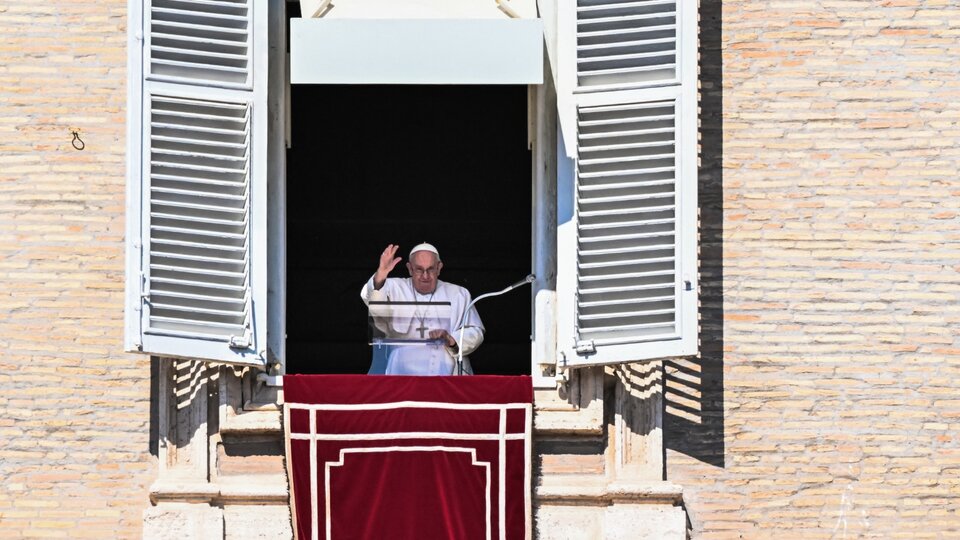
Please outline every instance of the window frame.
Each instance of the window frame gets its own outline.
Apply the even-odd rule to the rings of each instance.
[[[556,385],[556,372],[568,368],[690,355],[697,353],[697,199],[697,7],[678,0],[678,22],[687,30],[681,33],[677,47],[679,83],[619,85],[588,88],[576,87],[576,16],[574,6],[549,0],[541,8],[545,21],[545,79],[531,94],[534,153],[533,164],[534,206],[531,217],[534,247],[531,265],[539,276],[531,293],[531,373],[538,388]],[[571,254],[576,252],[568,231],[557,217],[562,208],[566,173],[575,169],[576,107],[620,100],[643,101],[674,94],[680,97],[679,115],[683,125],[677,140],[682,172],[678,176],[679,217],[684,225],[678,228],[681,281],[693,294],[681,294],[680,337],[640,351],[633,345],[610,348],[580,362],[571,359],[573,326],[569,306],[575,300],[570,282]],[[258,180],[251,179],[251,197],[264,204],[251,210],[251,280],[251,288],[264,295],[254,302],[255,351],[238,362],[272,370],[276,374],[285,373],[286,281],[286,175],[285,152],[288,144],[289,84],[285,0],[256,1],[250,2],[260,15],[253,18],[253,40],[267,38],[268,46],[254,49],[251,55],[253,74],[252,99],[267,105],[254,108],[252,123],[267,144],[257,146],[250,158]],[[165,83],[149,82],[145,72],[149,62],[143,17],[150,0],[128,0],[128,150],[127,159],[128,175],[139,174],[144,132],[139,128],[147,87],[163,88]],[[137,304],[142,281],[141,260],[143,222],[128,218],[126,340],[127,350],[170,356],[228,362],[238,359],[219,355],[202,346],[168,343],[160,350],[144,348]],[[139,215],[143,197],[142,184],[127,181],[127,216]],[[214,93],[242,91],[224,84]]]

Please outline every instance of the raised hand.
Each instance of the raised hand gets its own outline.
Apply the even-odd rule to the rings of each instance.
[[[385,249],[380,256],[379,265],[374,277],[374,285],[376,289],[380,289],[383,285],[389,274],[402,259],[396,255],[400,245],[389,244]]]

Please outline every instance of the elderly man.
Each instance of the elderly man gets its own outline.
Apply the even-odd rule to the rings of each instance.
[[[465,318],[464,313],[471,300],[470,293],[464,288],[438,279],[443,266],[437,249],[429,243],[421,243],[411,250],[407,264],[410,278],[388,278],[389,274],[401,260],[396,254],[400,246],[391,244],[381,254],[378,269],[361,290],[361,297],[368,306],[371,301],[391,302],[424,303],[449,302],[450,310],[443,313],[426,305],[413,304],[412,316],[393,323],[387,337],[434,341],[429,346],[419,347],[400,346],[386,348],[386,365],[383,369],[377,365],[376,355],[369,374],[408,375],[456,375],[456,358],[462,348],[464,374],[473,374],[467,355],[477,349],[483,340],[484,328],[475,308],[471,307]],[[463,324],[462,343],[460,340],[462,320]]]

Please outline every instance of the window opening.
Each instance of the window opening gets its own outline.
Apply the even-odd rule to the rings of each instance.
[[[474,296],[502,288],[528,274],[531,267],[531,154],[527,145],[527,88],[523,86],[413,86],[295,85],[291,88],[292,145],[287,154],[287,373],[367,373],[372,352],[367,344],[366,309],[359,296],[360,288],[376,269],[379,254],[388,243],[399,243],[405,263],[410,247],[427,240],[439,248],[445,265],[440,279],[467,287]],[[477,374],[528,374],[530,369],[530,293],[525,288],[477,304],[486,329],[484,344],[470,357]],[[391,277],[407,277],[406,267],[398,266]]]

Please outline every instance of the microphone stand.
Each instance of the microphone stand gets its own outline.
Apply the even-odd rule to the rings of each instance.
[[[460,322],[460,328],[458,344],[458,354],[456,370],[456,375],[463,375],[463,341],[464,327],[469,311],[476,303],[482,299],[495,296],[499,296],[519,287],[533,282],[536,278],[535,274],[530,274],[523,279],[510,285],[502,290],[495,292],[486,293],[472,300],[465,309]]]

